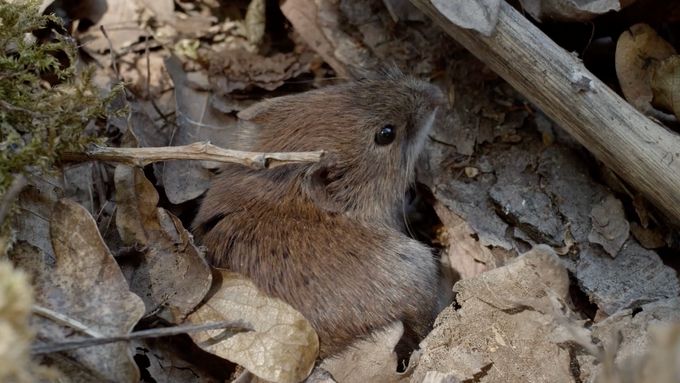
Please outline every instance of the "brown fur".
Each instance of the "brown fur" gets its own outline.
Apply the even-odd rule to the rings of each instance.
[[[225,166],[208,191],[194,224],[195,232],[207,249],[212,263],[245,274],[268,294],[288,302],[310,320],[320,338],[322,356],[335,355],[356,340],[396,320],[404,321],[407,332],[421,338],[426,334],[433,319],[437,281],[437,267],[429,248],[403,234],[401,227],[405,191],[414,180],[414,165],[442,96],[434,86],[391,71],[378,77],[266,101],[240,113],[245,122],[239,149],[258,151],[289,151],[326,150],[328,154],[320,164],[288,165],[268,170],[255,171],[236,165]],[[386,124],[394,124],[397,132],[394,142],[384,146],[376,146],[374,138],[377,131]]]

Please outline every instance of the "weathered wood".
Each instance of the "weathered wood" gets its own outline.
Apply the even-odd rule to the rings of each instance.
[[[577,57],[561,48],[506,2],[502,2],[495,33],[487,37],[476,32],[458,27],[436,10],[429,0],[410,0],[449,34],[495,71],[566,130],[598,158],[646,196],[651,201],[670,216],[676,224],[680,223],[680,136],[653,122],[635,109],[587,70]]]
[[[143,167],[151,163],[172,160],[198,160],[241,164],[256,169],[266,169],[293,163],[319,162],[324,155],[324,151],[304,152],[274,153],[249,152],[226,149],[213,145],[208,142],[198,142],[187,145],[162,147],[123,148],[95,146],[82,152],[71,152],[61,155],[61,161],[81,161],[96,160],[114,162]]]

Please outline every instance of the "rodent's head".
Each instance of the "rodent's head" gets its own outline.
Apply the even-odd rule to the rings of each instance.
[[[299,94],[266,100],[240,113],[239,117],[243,120],[245,149],[268,152],[325,150],[327,154],[321,163],[308,165],[303,174],[303,189],[321,208],[361,216],[393,216],[394,209],[399,207],[409,183],[413,182],[415,163],[434,120],[437,109],[444,104],[444,98],[438,87],[393,70],[369,78]]]

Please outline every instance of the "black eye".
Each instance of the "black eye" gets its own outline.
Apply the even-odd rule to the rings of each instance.
[[[389,144],[394,141],[396,134],[396,129],[394,125],[388,124],[380,129],[376,134],[375,139],[375,143],[382,146]]]

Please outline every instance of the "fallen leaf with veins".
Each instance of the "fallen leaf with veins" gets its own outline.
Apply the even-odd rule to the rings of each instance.
[[[413,374],[411,382],[421,382],[432,371],[445,373],[448,380],[491,382],[537,381],[571,383],[569,352],[559,345],[567,332],[562,324],[555,320],[554,312],[556,305],[564,306],[569,300],[569,278],[566,270],[549,246],[540,245],[505,266],[491,270],[469,279],[458,282],[454,287],[461,308],[448,307],[438,317],[433,330],[421,344],[422,354]]]
[[[202,252],[193,242],[193,237],[182,225],[178,218],[162,208],[157,208],[159,197],[151,182],[147,180],[141,169],[119,165],[114,174],[117,207],[116,216],[116,224],[121,238],[126,245],[141,249],[139,253],[120,260],[121,266],[132,290],[142,298],[146,307],[145,317],[154,314],[174,323],[181,322],[202,300],[210,288],[211,282],[211,274]]]
[[[128,334],[142,317],[144,309],[141,299],[130,291],[124,277],[101,237],[94,220],[85,208],[70,200],[62,199],[55,203],[49,222],[51,248],[38,248],[24,241],[17,243],[11,255],[13,261],[31,276],[35,290],[36,304],[63,315],[78,323],[90,333],[102,336],[115,336]],[[42,363],[56,368],[72,382],[108,381],[123,382],[139,380],[139,373],[127,343],[114,343],[43,355],[40,359]],[[34,324],[37,331],[37,345],[87,337],[78,331],[40,316],[34,316]]]
[[[216,321],[244,322],[252,331],[230,334],[229,329],[200,332],[190,334],[195,343],[204,350],[241,365],[260,378],[277,383],[295,383],[301,381],[310,374],[318,354],[319,343],[317,335],[307,320],[298,312],[282,301],[267,296],[258,290],[253,283],[238,274],[214,268],[214,285],[204,304],[198,308],[187,319],[188,323],[198,324]]]
[[[352,345],[348,350],[337,356],[326,358],[319,366],[330,373],[336,382],[341,383],[365,382],[378,383],[388,383],[407,382],[412,371],[413,363],[409,363],[410,370],[403,373],[397,373],[398,358],[394,350],[403,333],[403,326],[401,322],[397,322],[381,331],[375,331],[370,338],[359,341]]]

